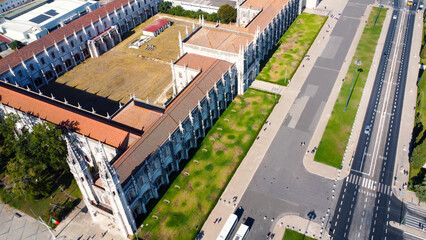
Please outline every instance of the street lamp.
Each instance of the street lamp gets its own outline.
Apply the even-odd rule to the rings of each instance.
[[[350,90],[348,96],[347,101],[345,106],[344,111],[345,112],[347,108],[347,104],[348,105],[352,90],[354,83],[356,73],[358,69],[358,66],[361,65],[361,61],[359,60],[355,61],[355,63],[356,67],[352,81]]]

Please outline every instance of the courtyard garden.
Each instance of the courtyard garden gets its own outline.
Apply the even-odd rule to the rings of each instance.
[[[328,122],[314,159],[316,161],[321,162],[336,168],[340,168],[345,150],[348,143],[351,131],[361,98],[373,58],[378,40],[380,36],[384,20],[386,16],[387,9],[381,9],[375,26],[373,26],[379,8],[374,7],[371,12],[358,44],[356,51],[343,83],[338,97],[335,103],[332,113]],[[349,92],[350,91],[353,77],[354,79],[354,84],[346,111],[344,111]],[[355,75],[354,74],[356,67],[355,61],[360,60],[362,64],[358,69]]]
[[[315,239],[298,232],[290,229],[286,229],[283,238],[283,240],[315,240]]]
[[[144,220],[139,230],[139,237],[143,239],[193,239],[201,228],[218,199],[251,146],[273,108],[275,104],[275,95],[254,89],[250,89],[242,96],[237,96],[220,118],[208,133],[193,157],[171,184],[169,188]]]
[[[261,65],[261,71],[256,79],[286,86],[298,67],[327,19],[327,17],[312,14],[302,13],[296,19],[277,43],[273,50],[271,50],[271,55],[267,57]]]
[[[176,21],[168,28],[156,37],[144,44],[138,49],[129,48],[129,44],[141,37],[143,28],[162,16],[156,15],[133,29],[123,37],[123,41],[107,52],[97,58],[89,58],[42,89],[43,94],[50,96],[51,93],[57,99],[62,101],[65,97],[69,103],[76,106],[80,104],[83,108],[91,111],[93,107],[97,113],[104,115],[108,112],[110,115],[118,109],[118,102],[125,103],[130,100],[129,95],[134,93],[136,97],[143,100],[149,99],[149,102],[161,106],[172,94],[172,75],[170,65],[170,61],[175,61],[179,54],[178,35],[180,31],[184,38],[187,26],[189,33],[192,29],[192,24]]]

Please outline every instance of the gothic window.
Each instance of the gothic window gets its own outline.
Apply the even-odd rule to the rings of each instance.
[[[74,43],[75,42],[71,41],[70,42],[71,47],[74,47]]]
[[[97,34],[98,35],[102,32],[99,30],[99,26],[96,26]]]
[[[140,3],[139,1],[138,4],[138,8],[141,8]]]
[[[132,11],[134,11],[134,6],[132,6]]]
[[[34,82],[37,87],[41,85],[43,83],[41,78],[39,77],[35,79]]]
[[[144,0],[144,4],[146,5],[146,3],[147,5],[146,0]]]
[[[65,49],[62,45],[61,48],[62,53],[65,53]]]
[[[105,29],[107,29],[107,25],[105,21],[103,24]]]
[[[65,62],[66,67],[68,68],[72,66],[72,63],[70,59],[67,59]]]
[[[173,170],[172,164],[171,163],[167,165],[166,170],[169,175]]]
[[[74,57],[75,61],[78,62],[79,62],[81,58],[79,54],[75,54]]]
[[[156,188],[160,187],[162,183],[162,179],[160,175],[156,180],[155,179],[154,185]]]
[[[143,194],[142,198],[142,202],[145,204],[149,201],[151,197],[151,193],[150,190],[148,190]]]
[[[18,73],[18,76],[22,78],[23,76],[23,74],[21,70],[20,70],[16,73]]]
[[[57,73],[61,73],[63,70],[62,65],[57,65],[55,68],[55,69]]]
[[[53,73],[51,71],[47,71],[45,74],[46,79],[50,79],[53,78]]]
[[[157,163],[153,162],[151,163],[151,167],[153,171],[156,170],[156,164]]]
[[[92,34],[90,30],[88,33],[90,39],[91,37],[92,39]]]
[[[83,40],[82,36],[79,36],[80,43],[81,42],[83,42]]]
[[[121,19],[121,15],[122,14],[118,13],[118,18]]]
[[[34,71],[34,65],[32,64],[30,64],[29,67],[31,71]]]
[[[88,49],[86,48],[84,50],[83,48],[83,53],[86,57],[87,56],[90,54]]]
[[[55,56],[54,52],[51,52],[51,56],[54,60]]]
[[[125,14],[128,15],[128,12],[126,8],[125,10]]]

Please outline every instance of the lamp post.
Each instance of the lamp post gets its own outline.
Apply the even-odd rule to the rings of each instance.
[[[354,83],[356,73],[358,69],[358,66],[361,65],[361,61],[359,60],[355,61],[355,63],[356,67],[352,81],[350,90],[348,96],[347,101],[345,106],[344,111],[345,112],[347,108],[347,104],[348,105],[352,90]]]

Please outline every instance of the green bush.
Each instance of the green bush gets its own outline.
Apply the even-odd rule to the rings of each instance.
[[[236,9],[229,5],[230,4],[225,4],[220,7],[217,14],[218,18],[224,23],[234,22],[236,21],[237,13]]]
[[[424,140],[423,142],[414,148],[413,151],[411,159],[411,166],[416,169],[418,169],[424,166],[426,162],[426,144]]]

